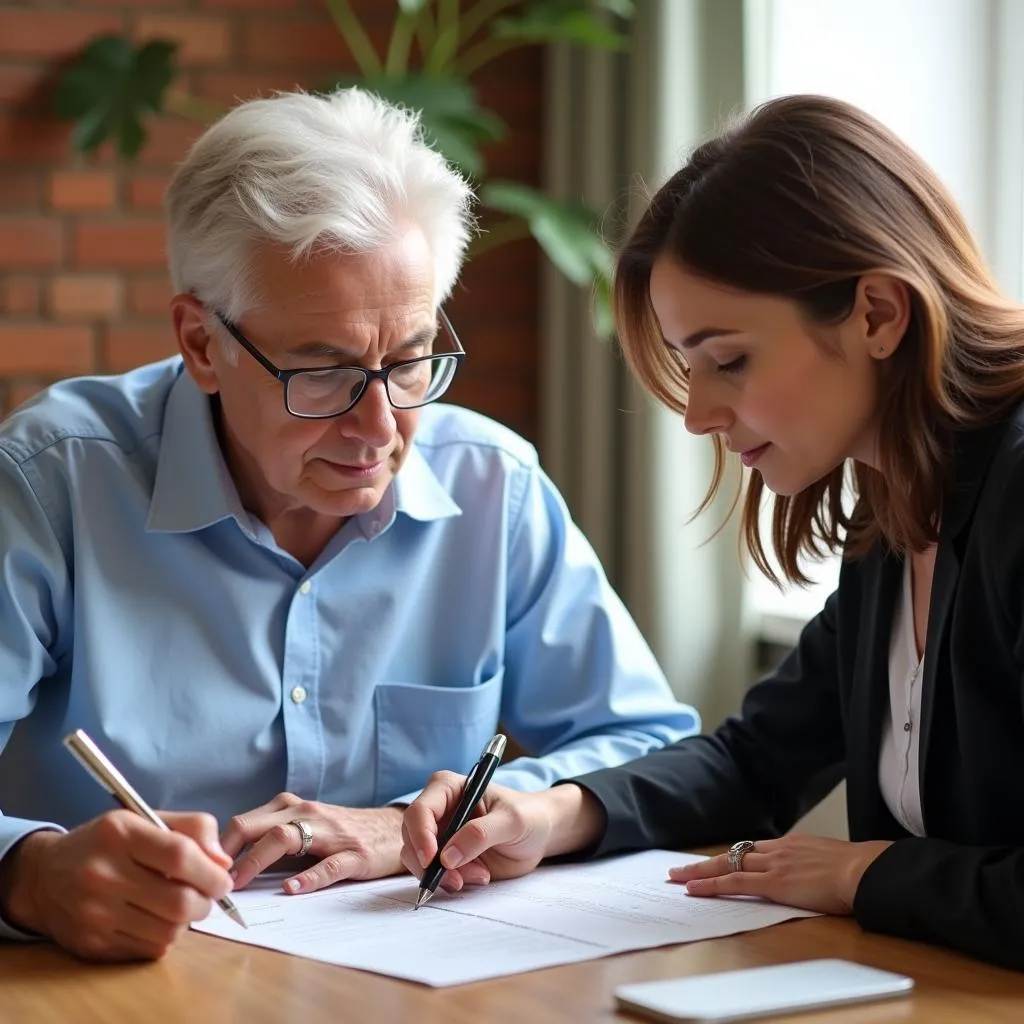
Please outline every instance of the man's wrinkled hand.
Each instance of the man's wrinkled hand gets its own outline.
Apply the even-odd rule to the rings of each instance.
[[[209,814],[158,812],[173,831],[165,832],[133,812],[115,809],[66,833],[36,832],[23,839],[5,870],[13,870],[13,877],[6,878],[6,899],[3,909],[11,924],[49,937],[74,954],[89,960],[118,961],[161,958],[192,923],[203,919],[211,910],[211,901],[228,893],[232,888],[227,869],[231,861],[217,843],[217,821]]]
[[[282,887],[289,893],[311,892],[344,880],[369,880],[400,872],[402,808],[349,808],[303,799],[291,793],[282,793],[263,806],[232,818],[220,839],[225,851],[236,860],[232,869],[236,890],[242,888],[260,874],[287,858],[293,858],[301,852],[302,836],[298,827],[290,822],[300,819],[313,834],[307,856],[317,859],[316,863],[286,879]]]

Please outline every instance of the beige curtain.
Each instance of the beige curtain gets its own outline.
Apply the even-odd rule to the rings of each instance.
[[[707,440],[688,437],[679,418],[657,408],[628,381],[617,349],[593,336],[588,300],[551,271],[547,273],[542,338],[542,458],[659,658],[678,695],[699,707],[708,729],[736,707],[751,678],[751,645],[743,618],[743,580],[734,523],[712,537],[724,516],[723,502],[695,522],[688,522],[710,478],[711,450]],[[687,151],[743,100],[743,0],[640,0],[630,56],[553,49],[550,54],[546,186],[556,195],[583,200],[605,213],[605,233],[615,242],[640,211],[641,181],[655,188],[680,164]]]

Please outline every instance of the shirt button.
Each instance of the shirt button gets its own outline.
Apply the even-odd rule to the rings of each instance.
[[[910,732],[911,730],[911,723],[906,721],[902,729],[906,732]]]
[[[292,701],[296,704],[301,704],[306,700],[307,692],[303,686],[296,686],[291,690],[290,694]]]
[[[309,594],[312,588],[311,582],[307,580],[303,582],[299,588],[300,593],[304,595]]]

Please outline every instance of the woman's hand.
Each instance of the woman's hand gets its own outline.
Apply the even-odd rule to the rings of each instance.
[[[583,848],[594,840],[599,829],[593,826],[603,813],[596,809],[596,802],[576,786],[566,785],[536,793],[523,793],[491,783],[476,810],[476,816],[466,823],[446,846],[441,859],[446,870],[441,885],[452,893],[467,884],[485,884],[491,880],[517,877],[531,872],[544,857]],[[438,837],[462,795],[465,777],[445,770],[434,774],[419,797],[406,810],[403,822],[402,864],[419,878],[437,851]]]
[[[683,867],[669,869],[670,880],[686,884],[688,893],[694,896],[724,896],[737,895],[761,897],[778,903],[838,916],[851,915],[857,888],[866,869],[891,843],[887,841],[853,843],[815,836],[792,834],[779,839],[757,841],[753,850],[744,855],[740,872],[732,870],[727,853]]]

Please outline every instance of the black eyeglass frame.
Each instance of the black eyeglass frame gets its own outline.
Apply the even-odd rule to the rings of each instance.
[[[236,324],[218,312],[214,311],[217,320],[240,346],[283,385],[283,396],[286,412],[296,418],[311,419],[327,419],[339,417],[352,410],[365,394],[372,380],[380,379],[383,383],[388,400],[393,408],[402,409],[420,408],[443,397],[462,364],[466,354],[461,342],[446,314],[440,308],[437,315],[457,348],[455,352],[434,354],[396,362],[376,370],[354,365],[338,365],[296,368],[289,370],[280,369],[262,353],[245,335]],[[322,414],[297,413],[289,405],[289,383],[292,378],[303,373],[321,373],[340,370],[355,371],[363,375],[363,382],[354,398],[347,407],[337,412]],[[396,405],[392,400],[388,380],[391,373],[398,369],[420,363],[452,358],[456,359],[456,365],[444,390],[434,397],[415,405]]]

